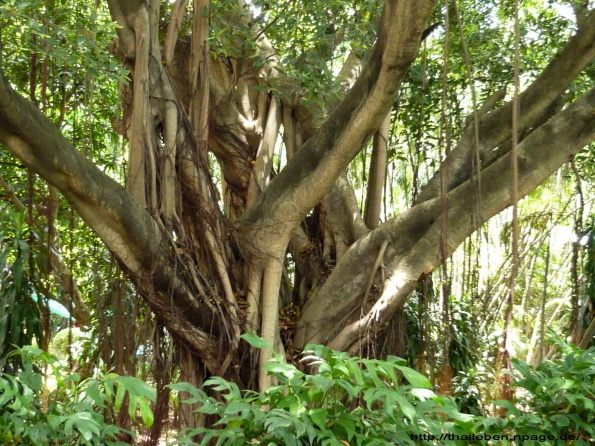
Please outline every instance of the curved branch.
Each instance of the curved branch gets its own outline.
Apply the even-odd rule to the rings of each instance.
[[[127,271],[153,310],[172,334],[184,342],[203,359],[210,370],[216,372],[219,368],[216,344],[218,332],[210,333],[206,330],[218,328],[212,321],[216,316],[194,298],[190,289],[176,274],[175,265],[169,258],[167,253],[172,251],[157,224],[123,187],[98,169],[93,163],[79,152],[62,136],[57,127],[32,104],[12,90],[0,71],[0,141],[11,153],[57,188],[81,217],[99,236]]]
[[[534,125],[549,107],[567,88],[572,81],[595,57],[595,10],[586,18],[577,32],[530,86],[520,95],[519,130]],[[483,159],[495,148],[510,138],[512,121],[512,100],[479,119],[478,127],[479,139],[477,146],[480,155]],[[449,190],[453,189],[468,179],[471,173],[471,159],[473,155],[473,141],[475,132],[473,126],[468,126],[457,145],[451,152],[442,166],[448,166]],[[417,203],[434,198],[439,195],[442,167],[438,170],[419,195]]]
[[[331,341],[330,345],[337,349],[346,349],[356,340],[360,332],[368,331],[372,334],[380,329],[397,308],[403,304],[419,280],[439,265],[440,211],[440,197],[417,205],[382,225],[354,244],[344,256],[318,294],[304,310],[296,337],[297,347],[307,343]],[[535,131],[519,145],[519,196],[524,196],[544,181],[573,154],[595,139],[595,88]],[[385,257],[391,259],[387,264],[391,274],[385,283],[384,292],[372,309],[364,318],[347,326],[337,336],[337,327],[342,327],[349,314],[349,310],[364,291],[367,274],[373,263],[381,244],[386,238],[390,243]],[[476,230],[479,224],[468,211],[474,208],[471,180],[448,193],[449,210],[448,215],[449,227],[447,249],[449,254],[470,235]],[[511,205],[508,190],[510,183],[510,153],[482,171],[485,187],[482,191],[480,211],[484,221]],[[344,280],[354,274],[349,281]]]
[[[377,42],[358,79],[345,97],[319,129],[294,156],[280,174],[275,178],[253,206],[241,218],[241,230],[245,244],[245,248],[259,256],[263,254],[277,257],[284,251],[292,231],[301,220],[320,200],[329,189],[342,171],[379,126],[393,103],[406,71],[417,55],[422,34],[428,19],[435,6],[435,0],[416,1],[412,0],[388,0],[385,4]]]

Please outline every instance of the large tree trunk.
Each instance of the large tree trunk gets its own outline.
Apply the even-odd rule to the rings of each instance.
[[[356,56],[348,58],[341,80],[352,85],[332,111],[308,108],[291,98],[298,86],[273,69],[278,62],[268,40],[255,25],[251,29],[261,49],[261,60],[253,55],[213,58],[208,51],[206,1],[195,0],[190,42],[178,35],[184,12],[184,0],[175,2],[163,46],[159,40],[160,1],[108,0],[112,17],[119,25],[114,53],[131,72],[132,83],[123,89],[125,133],[130,149],[127,186],[118,185],[73,147],[35,106],[13,91],[3,74],[0,78],[0,143],[59,190],[114,254],[159,319],[180,345],[201,361],[210,374],[224,375],[253,387],[239,339],[240,332],[255,331],[281,351],[278,318],[287,251],[296,264],[295,303],[304,306],[293,346],[300,348],[311,342],[324,342],[337,349],[356,349],[382,328],[422,279],[439,265],[441,200],[438,193],[440,172],[428,184],[413,207],[376,228],[384,160],[378,160],[377,186],[371,197],[365,226],[344,170],[387,117],[410,64],[415,60],[426,24],[436,0],[386,0],[375,44],[359,71]],[[533,129],[519,146],[519,197],[533,190],[573,154],[595,139],[595,90],[590,91],[547,122],[538,120],[595,55],[595,16],[593,12],[584,18],[580,30],[521,97],[520,127]],[[452,253],[479,225],[511,204],[508,197],[510,156],[504,143],[511,138],[511,103],[479,117],[479,154],[483,159],[478,221],[471,213],[476,195],[470,169],[473,152],[474,126],[470,125],[448,157],[448,253]],[[390,273],[361,318],[352,311],[369,289],[381,261]],[[282,124],[288,163],[280,173],[272,174],[272,153]],[[216,156],[221,168],[221,198],[209,171],[208,151]],[[287,95],[281,100],[262,89],[273,76]],[[269,379],[262,369],[258,381],[260,388],[269,386]],[[384,125],[377,142],[387,138]],[[251,20],[247,10],[238,20]],[[261,352],[260,365],[270,356]],[[319,116],[328,116],[317,126]]]

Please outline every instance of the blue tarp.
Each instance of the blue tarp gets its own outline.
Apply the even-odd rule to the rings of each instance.
[[[55,300],[49,299],[47,302],[48,307],[49,311],[55,314],[65,318],[70,318],[70,314],[67,308],[63,305]],[[37,301],[38,297],[35,293],[30,296],[36,301]]]
[[[66,307],[54,300],[48,300],[48,307],[50,311],[51,312],[65,318],[70,318],[70,314]]]

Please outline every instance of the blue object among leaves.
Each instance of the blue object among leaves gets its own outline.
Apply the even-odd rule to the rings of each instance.
[[[71,316],[67,308],[63,305],[55,300],[49,299],[47,303],[49,311],[55,314],[64,318],[70,318]],[[30,296],[36,301],[38,300],[38,296],[34,293]]]

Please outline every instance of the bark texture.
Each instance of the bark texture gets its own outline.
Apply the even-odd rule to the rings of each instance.
[[[385,0],[376,42],[363,62],[359,50],[349,56],[339,76],[343,98],[325,110],[318,106],[309,108],[299,101],[299,86],[277,69],[275,52],[262,29],[249,27],[261,54],[246,54],[240,41],[234,57],[212,56],[208,43],[208,1],[194,0],[191,30],[181,34],[186,2],[179,0],[174,3],[163,43],[158,35],[163,12],[159,0],[107,0],[113,19],[119,24],[114,54],[131,73],[132,83],[123,89],[124,125],[130,151],[126,186],[117,184],[74,148],[33,104],[13,91],[3,74],[0,78],[0,143],[59,190],[124,267],[146,301],[177,342],[205,366],[208,374],[225,375],[252,387],[267,388],[271,383],[262,366],[271,353],[261,352],[257,384],[245,370],[257,361],[243,359],[248,349],[239,342],[240,332],[257,332],[278,350],[319,342],[337,349],[355,350],[382,329],[420,281],[440,264],[440,170],[430,181],[411,208],[379,225],[390,113],[407,70],[416,57],[436,0]],[[548,120],[541,118],[595,55],[595,12],[583,16],[578,32],[538,78],[520,96],[519,128],[532,130],[518,147],[519,197],[532,191],[574,153],[595,139],[595,91],[591,91]],[[505,141],[511,140],[511,102],[491,111],[492,104],[477,111],[478,149],[482,161],[479,221],[470,210],[476,209],[472,166],[475,126],[470,123],[446,160],[448,237],[444,246],[449,254],[485,221],[509,206],[510,154]],[[376,133],[376,138],[365,222],[346,174],[348,164]],[[281,342],[278,313],[286,305],[302,309],[294,340]],[[272,158],[280,131],[287,150],[287,165],[276,173]],[[215,154],[221,170],[221,195],[212,180],[207,153]],[[229,27],[252,22],[248,8],[239,2],[236,16],[229,17]],[[296,267],[293,284],[286,269],[289,254]],[[280,98],[270,93],[266,87],[274,83],[284,95]],[[376,274],[381,264],[388,273],[383,281]],[[379,286],[379,294],[369,293],[373,283]]]

